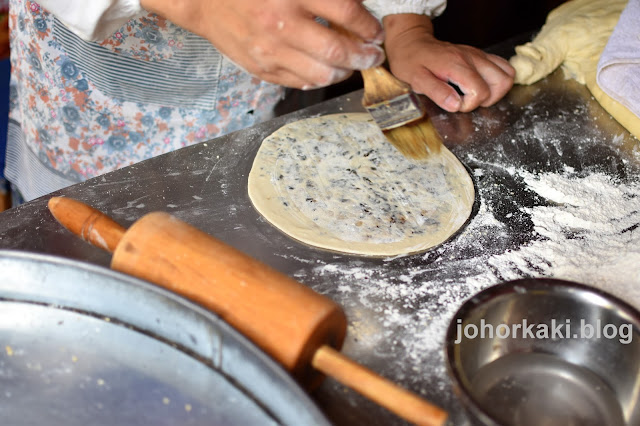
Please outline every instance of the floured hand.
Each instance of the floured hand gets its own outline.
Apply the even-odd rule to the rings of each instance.
[[[507,60],[495,55],[489,54],[470,46],[453,44],[438,40],[433,35],[433,28],[430,18],[423,15],[407,14],[387,15],[383,21],[387,36],[385,46],[391,70],[396,77],[410,84],[414,91],[424,94],[442,108],[450,112],[469,112],[480,106],[490,106],[502,98],[512,87],[515,72]],[[448,83],[453,83],[461,90],[461,95]]]
[[[378,65],[384,61],[384,54],[380,46],[384,36],[379,22],[364,8],[359,0],[191,0],[187,2],[176,2],[172,0],[141,0],[141,6],[168,19],[174,23],[207,39],[223,54],[250,73],[263,80],[290,87],[308,89],[326,86],[346,79],[353,71]],[[365,42],[359,42],[340,34],[315,21],[316,16],[338,25],[359,36]]]

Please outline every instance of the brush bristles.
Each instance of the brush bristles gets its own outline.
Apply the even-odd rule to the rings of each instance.
[[[387,138],[405,157],[418,160],[426,159],[430,155],[438,154],[442,145],[442,140],[440,136],[429,118],[426,118],[417,122],[387,130],[383,132]]]

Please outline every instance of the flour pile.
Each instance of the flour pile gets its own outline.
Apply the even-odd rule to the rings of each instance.
[[[514,252],[489,258],[489,264],[506,271],[503,276],[509,280],[523,275],[540,275],[577,281],[592,285],[617,295],[640,308],[640,229],[640,185],[627,185],[614,182],[612,178],[603,174],[594,174],[584,178],[570,178],[553,174],[534,175],[525,173],[524,178],[529,187],[548,200],[558,204],[553,207],[537,207],[530,210],[536,231],[544,238]]]

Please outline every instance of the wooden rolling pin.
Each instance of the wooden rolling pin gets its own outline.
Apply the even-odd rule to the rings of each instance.
[[[156,212],[147,214],[126,229],[101,212],[81,202],[69,198],[52,197],[48,204],[51,213],[63,226],[89,243],[113,253],[111,268],[126,273],[163,287],[196,302],[217,314],[281,364],[307,389],[312,390],[320,384],[325,375],[330,376],[407,420],[420,425],[442,425],[448,416],[446,412],[351,360],[339,352],[346,333],[346,318],[339,305],[289,277],[166,213]]]

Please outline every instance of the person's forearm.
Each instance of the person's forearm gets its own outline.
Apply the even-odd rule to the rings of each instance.
[[[425,15],[409,13],[405,13],[403,14],[394,14],[385,16],[382,21],[386,35],[385,40],[386,44],[391,43],[399,37],[405,36],[414,31],[419,31],[422,35],[429,34],[433,35],[433,25],[429,16]]]
[[[207,28],[206,29],[207,18],[211,11],[208,7],[210,3],[198,1],[157,0],[139,0],[141,7],[145,10],[166,18],[178,25],[198,35],[205,37]],[[219,16],[224,16],[230,13],[228,9],[221,7],[218,11]]]

